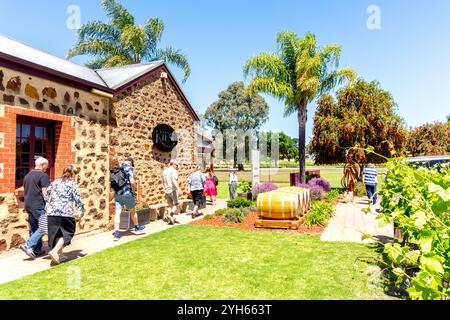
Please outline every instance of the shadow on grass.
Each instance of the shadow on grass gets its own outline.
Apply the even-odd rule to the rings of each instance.
[[[367,285],[382,286],[385,294],[391,297],[398,299],[409,300],[409,296],[406,290],[410,284],[404,282],[400,284],[396,284],[397,277],[387,266],[388,262],[384,259],[383,252],[385,243],[395,241],[391,237],[381,236],[374,236],[381,242],[377,242],[369,244],[369,248],[375,252],[380,256],[379,258],[367,257],[366,256],[357,258],[357,262],[358,261],[377,267],[377,271],[370,274]]]

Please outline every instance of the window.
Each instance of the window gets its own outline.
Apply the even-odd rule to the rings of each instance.
[[[35,159],[39,157],[44,157],[49,160],[49,166],[48,173],[51,178],[53,178],[54,170],[54,160],[55,156],[54,147],[54,141],[55,123],[32,118],[18,117],[16,127],[16,161],[15,184],[16,188],[22,187],[24,177],[34,166]]]

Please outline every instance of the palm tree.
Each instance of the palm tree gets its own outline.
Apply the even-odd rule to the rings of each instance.
[[[185,71],[183,82],[189,77],[191,70],[186,57],[182,52],[171,47],[163,49],[157,47],[158,43],[161,39],[164,29],[164,25],[163,21],[157,18],[150,18],[145,25],[137,25],[133,16],[121,5],[114,0],[102,0],[101,4],[104,9],[111,20],[106,23],[99,21],[92,21],[82,25],[78,32],[78,43],[68,52],[68,59],[75,56],[87,54],[95,56],[95,59],[86,64],[88,67],[96,69],[160,60],[173,64]]]
[[[305,136],[308,104],[320,95],[330,91],[345,80],[353,81],[356,77],[355,72],[349,68],[338,69],[341,47],[335,44],[329,44],[321,48],[317,44],[315,36],[309,32],[303,37],[298,37],[296,33],[290,30],[281,32],[277,35],[278,53],[262,53],[249,58],[244,67],[244,77],[251,75],[253,78],[247,89],[249,95],[257,93],[267,93],[285,102],[285,117],[297,111],[299,130],[299,168],[301,181],[305,183]]]

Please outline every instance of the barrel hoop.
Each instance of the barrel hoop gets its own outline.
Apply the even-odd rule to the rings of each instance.
[[[281,196],[281,205],[282,209],[281,207],[282,210],[281,211],[283,220],[285,217],[285,196],[284,192]]]
[[[269,217],[272,217],[271,208],[271,201],[272,193],[269,193],[268,196],[268,203],[269,213]]]
[[[293,214],[293,210],[294,208],[293,205],[294,199],[291,195],[290,204],[291,212],[290,213],[292,218]]]

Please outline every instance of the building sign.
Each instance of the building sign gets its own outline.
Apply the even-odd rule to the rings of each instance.
[[[160,150],[164,152],[170,152],[176,147],[178,142],[176,134],[173,128],[166,124],[159,124],[153,129],[152,136],[152,140],[156,147]]]
[[[260,154],[259,150],[253,150],[251,151],[252,169],[252,184],[253,186],[258,183],[260,183]]]

